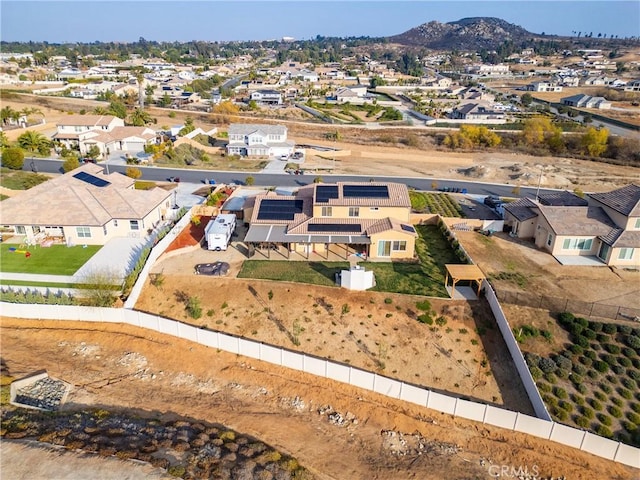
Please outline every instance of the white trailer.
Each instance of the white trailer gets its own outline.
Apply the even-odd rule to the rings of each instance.
[[[226,250],[232,235],[236,227],[236,214],[222,214],[210,220],[205,229],[205,234],[208,250],[214,250],[219,251]]]

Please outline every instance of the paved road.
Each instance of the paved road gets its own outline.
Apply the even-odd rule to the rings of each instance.
[[[179,177],[182,181],[192,183],[204,183],[204,178],[213,178],[219,183],[227,183],[244,184],[247,176],[253,176],[256,186],[278,186],[289,187],[302,186],[312,183],[316,177],[321,176],[324,182],[351,181],[389,181],[403,183],[409,187],[418,190],[433,190],[434,181],[439,188],[466,188],[468,193],[482,195],[517,196],[513,193],[514,185],[496,184],[459,180],[424,177],[396,177],[392,176],[304,174],[298,175],[279,173],[237,172],[202,170],[188,170],[154,167],[138,167],[142,172],[142,179],[152,181],[166,181],[170,177]],[[60,173],[62,161],[35,159],[27,158],[25,162],[24,170],[30,170],[32,162],[39,172]],[[536,187],[521,187],[519,196],[535,198],[536,192]],[[109,164],[110,171],[124,173],[126,166]],[[545,191],[551,192],[556,190],[550,189],[540,189],[541,193]]]

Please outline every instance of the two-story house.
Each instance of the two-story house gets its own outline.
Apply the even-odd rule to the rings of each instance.
[[[264,105],[281,105],[283,102],[282,93],[276,90],[260,89],[262,90],[257,90],[251,93],[250,99]]]
[[[79,147],[82,135],[91,131],[101,133],[111,132],[115,127],[124,127],[124,120],[114,116],[106,115],[68,115],[61,122],[57,124],[57,131],[52,138],[68,148],[74,148]]]
[[[537,247],[549,251],[561,264],[588,264],[575,257],[589,257],[595,262],[601,262],[607,265],[640,268],[640,187],[632,184],[609,192],[588,194],[588,201],[567,192],[548,194],[540,194],[538,201],[523,198],[505,205],[505,225],[511,226],[511,233],[519,238],[532,238]]]
[[[287,127],[280,125],[248,124],[231,124],[228,131],[229,142],[227,146],[227,152],[229,155],[252,156],[277,156],[290,155],[293,151],[295,144],[294,142],[287,140]]]
[[[253,248],[267,247],[267,252],[274,248],[281,252],[285,251],[288,259],[293,254],[298,254],[307,259],[312,252],[327,258],[330,253],[346,258],[353,253],[359,253],[371,258],[388,259],[413,259],[417,234],[409,220],[411,205],[406,185],[397,183],[338,182],[334,184],[314,184],[300,188],[296,195],[275,195],[267,194],[255,196],[244,217],[251,218],[249,230],[245,239]]]

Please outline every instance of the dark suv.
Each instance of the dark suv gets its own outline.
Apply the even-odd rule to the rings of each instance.
[[[484,204],[490,207],[491,208],[495,208],[503,204],[503,201],[497,196],[491,195],[484,198]]]

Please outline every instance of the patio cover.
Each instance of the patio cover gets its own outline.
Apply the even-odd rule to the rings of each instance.
[[[245,242],[266,243],[264,242],[277,243],[314,243],[337,244],[371,244],[370,238],[365,235],[313,235],[309,234],[289,235],[285,232],[288,230],[286,225],[267,225],[255,224],[250,226],[245,238]]]
[[[483,273],[477,265],[461,264],[446,264],[445,287],[447,287],[449,282],[449,277],[451,277],[453,282],[452,286],[451,297],[454,298],[455,294],[455,287],[457,282],[467,280],[476,282],[479,291],[485,277]]]

